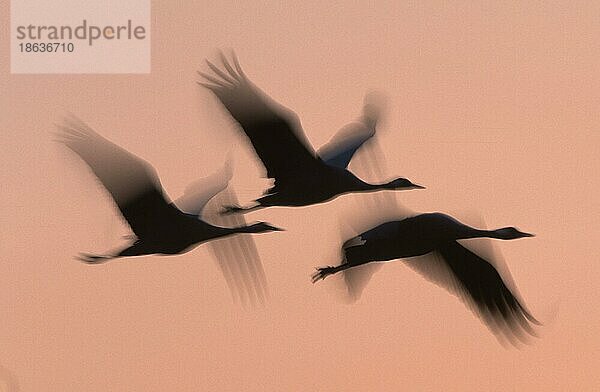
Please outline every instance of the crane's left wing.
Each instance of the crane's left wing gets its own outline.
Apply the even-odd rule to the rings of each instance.
[[[368,228],[374,227],[391,219],[400,220],[415,214],[401,205],[396,198],[396,194],[391,192],[378,192],[362,195],[362,200],[355,199],[356,206],[353,211],[347,214],[352,222],[348,221],[346,224],[354,226],[354,233],[362,233]],[[357,135],[355,139],[361,143],[356,149],[353,158],[353,170],[363,178],[370,180],[383,178],[387,170],[383,152],[378,139],[374,137],[367,137],[374,132],[368,131],[366,124],[364,134],[358,130],[350,133]],[[355,301],[359,299],[364,289],[372,277],[383,265],[379,263],[370,263],[357,267],[348,269],[342,272],[350,299]],[[364,138],[364,142],[359,141],[361,133]]]
[[[232,172],[231,163],[228,161],[219,171],[207,177],[195,181],[186,188],[183,195],[173,202],[183,212],[190,215],[195,215],[200,218],[203,210],[209,201],[218,194],[226,189],[232,177]]]
[[[323,145],[317,152],[318,155],[326,164],[340,168],[347,168],[352,158],[358,149],[368,140],[375,135],[375,128],[359,121],[348,124],[340,129],[327,144]]]
[[[517,297],[507,286],[497,270],[491,263],[455,241],[453,241],[439,248],[437,252],[426,261],[422,258],[405,260],[405,263],[418,272],[430,281],[446,289],[464,302],[487,326],[497,337],[504,337],[512,344],[527,343],[529,336],[537,336],[534,326],[540,324],[525,307]]]

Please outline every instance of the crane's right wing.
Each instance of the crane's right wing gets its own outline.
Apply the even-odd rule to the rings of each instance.
[[[264,302],[268,297],[268,288],[266,276],[253,236],[247,235],[237,235],[210,241],[207,245],[214,257],[224,277],[234,299],[244,304],[249,303]],[[206,205],[203,215],[206,220],[213,224],[223,227],[246,226],[247,222],[242,214],[235,214],[221,215],[220,211],[224,205],[234,205],[239,202],[232,187],[227,186],[215,195]]]
[[[256,153],[267,170],[267,177],[273,178],[277,181],[284,181],[300,172],[309,170],[316,165],[322,164],[307,140],[295,113],[279,104],[270,98],[250,81],[244,73],[234,54],[233,67],[222,53],[221,58],[224,70],[207,61],[208,65],[216,76],[209,75],[205,73],[198,72],[206,81],[198,83],[212,91],[247,135]]]

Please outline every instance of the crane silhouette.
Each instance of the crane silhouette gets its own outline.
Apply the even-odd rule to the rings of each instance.
[[[253,204],[245,207],[235,206],[228,206],[224,212],[244,212],[272,206],[303,206],[325,202],[345,193],[424,188],[404,178],[398,178],[385,183],[375,184],[366,183],[347,170],[347,166],[358,148],[367,140],[373,136],[374,132],[351,134],[340,132],[317,154],[310,145],[306,138],[295,113],[272,100],[246,77],[235,55],[233,55],[233,66],[222,53],[223,71],[208,60],[207,64],[216,76],[198,72],[206,80],[198,83],[213,92],[242,129],[250,141],[256,153],[266,169],[267,177],[274,179],[274,186],[267,190],[263,196],[255,200]],[[363,121],[376,121],[377,107],[367,101],[363,115]]]
[[[312,278],[313,283],[324,279],[330,275],[372,262],[382,262],[419,256],[432,253],[437,256],[432,260],[419,260],[420,266],[415,261],[414,267],[426,277],[457,295],[469,305],[474,305],[474,310],[494,332],[501,331],[511,333],[522,339],[522,330],[535,337],[535,332],[531,324],[541,325],[522,304],[507,286],[497,270],[491,263],[457,242],[457,240],[483,237],[508,240],[534,236],[512,227],[506,227],[493,230],[478,229],[468,226],[449,216],[441,213],[426,213],[396,221],[386,222],[346,241],[342,246],[343,262],[337,266],[318,267]]]
[[[82,121],[74,117],[65,119],[64,124],[60,125],[59,141],[82,158],[110,194],[116,205],[134,233],[133,242],[126,247],[105,255],[81,254],[79,259],[88,263],[101,263],[118,257],[135,256],[153,254],[172,255],[186,252],[203,242],[239,233],[258,233],[282,230],[261,221],[250,226],[228,227],[215,226],[203,221],[196,213],[188,214],[183,212],[172,203],[165,194],[155,169],[148,163],[99,135]],[[220,191],[220,186],[210,191],[214,194]]]

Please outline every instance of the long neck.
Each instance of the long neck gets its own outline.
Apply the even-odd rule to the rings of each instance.
[[[362,191],[364,192],[384,190],[391,190],[396,189],[392,182],[373,184],[367,183],[357,178],[357,180],[355,183],[355,191]]]
[[[260,223],[256,223],[248,226],[241,226],[235,227],[228,229],[231,231],[230,234],[241,233],[259,233],[263,232],[268,231],[264,226],[264,225]]]
[[[490,235],[488,235],[492,238],[507,240],[515,239],[520,237],[515,236],[514,232],[514,228],[505,227],[498,229],[489,231]]]
[[[205,225],[198,231],[196,240],[203,241],[224,237],[240,233],[255,233],[259,232],[264,231],[259,224],[255,224],[248,226],[228,227],[216,226],[208,224],[208,229]]]
[[[232,233],[253,233],[257,232],[253,225],[249,226],[240,226],[231,228]]]
[[[503,233],[503,229],[489,230],[482,230],[473,228],[469,228],[469,230],[465,231],[464,235],[461,235],[460,239],[477,238],[483,238],[483,237],[499,239],[506,239],[506,235]]]

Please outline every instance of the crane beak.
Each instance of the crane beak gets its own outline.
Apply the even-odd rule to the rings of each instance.
[[[411,186],[415,189],[426,189],[426,187],[425,186],[417,185],[419,184],[414,184]]]

